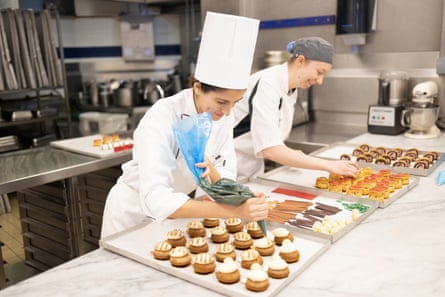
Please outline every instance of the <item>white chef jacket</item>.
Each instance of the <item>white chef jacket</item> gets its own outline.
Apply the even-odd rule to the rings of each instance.
[[[173,96],[159,100],[150,108],[141,120],[134,133],[134,140],[133,159],[122,165],[123,173],[108,195],[104,211],[102,230],[101,236],[103,237],[125,229],[137,224],[147,217],[157,220],[165,219],[179,208],[191,197],[186,195],[196,189],[197,185],[180,152],[173,131],[173,125],[183,118],[197,113],[193,100],[193,89],[186,89]],[[212,122],[212,127],[205,153],[212,160],[221,177],[236,179],[236,157],[233,142],[233,115]]]
[[[235,139],[235,147],[238,165],[238,179],[251,178],[264,173],[264,160],[260,152],[269,147],[280,145],[284,145],[284,141],[289,135],[292,128],[293,117],[298,94],[296,90],[288,90],[288,62],[282,64],[270,67],[260,71],[252,75],[249,80],[249,86],[242,100],[234,107],[235,126],[249,113],[249,104],[248,99],[256,83],[259,81],[256,93],[252,100],[252,115],[250,127],[250,132],[243,134]]]

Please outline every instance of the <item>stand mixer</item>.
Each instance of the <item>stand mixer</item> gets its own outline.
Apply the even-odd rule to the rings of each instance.
[[[404,135],[411,138],[423,139],[434,138],[440,136],[440,131],[436,124],[436,122],[439,116],[439,107],[437,103],[438,88],[436,83],[432,81],[429,81],[420,83],[415,86],[412,91],[412,102],[402,113],[401,119],[402,121],[402,126],[410,128]]]

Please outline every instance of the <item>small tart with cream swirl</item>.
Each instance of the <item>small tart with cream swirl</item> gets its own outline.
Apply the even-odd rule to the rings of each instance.
[[[225,284],[231,284],[236,283],[240,281],[240,272],[238,267],[232,258],[226,258],[223,263],[216,268],[216,274],[215,272],[218,281]]]
[[[279,227],[272,230],[273,237],[274,235],[274,240],[277,245],[281,245],[284,240],[287,239],[291,241],[295,240],[294,239],[293,235],[285,228],[281,227]]]
[[[269,256],[273,254],[275,250],[275,247],[273,242],[271,239],[264,237],[255,242],[254,247],[259,253],[262,256]]]
[[[226,242],[228,241],[230,237],[229,234],[224,226],[217,226],[211,229],[210,230],[211,238],[212,242],[217,243],[221,243]]]
[[[287,262],[277,255],[275,255],[272,260],[272,261],[269,262],[267,272],[270,277],[278,279],[284,278],[288,276],[289,274],[289,270]]]
[[[280,248],[279,252],[279,256],[288,263],[294,263],[299,261],[300,255],[298,250],[295,244],[286,238],[282,243],[282,245]]]
[[[245,286],[248,290],[256,292],[261,292],[266,290],[269,286],[269,278],[267,274],[258,263],[254,263],[256,264],[253,264],[249,272],[246,277],[246,281]]]

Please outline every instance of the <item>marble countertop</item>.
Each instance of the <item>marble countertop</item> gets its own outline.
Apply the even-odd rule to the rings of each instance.
[[[437,186],[436,179],[439,171],[445,170],[445,161],[429,177],[420,177],[419,184],[402,197],[386,208],[377,210],[363,222],[337,242],[288,286],[279,292],[277,296],[320,297],[370,297],[445,296],[445,185]],[[102,249],[97,249],[85,255],[0,291],[0,296],[33,296],[163,296],[220,296],[219,294],[112,253]],[[373,135],[366,133],[347,141],[354,143],[366,143],[374,145],[409,148],[414,147],[425,150],[445,151],[445,133],[441,134],[439,138],[427,140],[415,140],[407,138],[402,135],[396,136]]]

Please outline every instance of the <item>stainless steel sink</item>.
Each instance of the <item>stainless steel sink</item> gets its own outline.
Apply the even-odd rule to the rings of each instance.
[[[300,150],[307,154],[309,154],[319,149],[323,148],[327,146],[327,144],[318,143],[310,142],[302,142],[286,141],[285,144],[289,147],[293,149]]]

